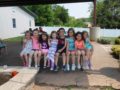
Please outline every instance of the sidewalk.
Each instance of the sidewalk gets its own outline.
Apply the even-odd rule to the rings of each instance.
[[[57,86],[76,86],[76,85],[81,87],[98,86],[112,86],[113,88],[120,89],[120,73],[117,68],[118,68],[118,64],[116,59],[112,58],[112,56],[107,52],[105,50],[101,45],[97,43],[93,43],[94,47],[93,59],[92,60],[93,67],[93,71],[82,72],[78,71],[74,72],[65,73],[61,71],[57,73],[55,73],[43,72],[38,74],[35,79],[36,79],[36,84],[41,85],[41,84]]]

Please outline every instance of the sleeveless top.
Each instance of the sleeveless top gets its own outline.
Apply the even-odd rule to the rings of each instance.
[[[69,37],[68,39],[67,37],[67,42],[69,43],[69,47],[68,50],[75,50],[75,42],[74,38]]]
[[[48,42],[44,41],[42,41],[41,44],[41,49],[49,49],[49,45]]]
[[[76,40],[75,43],[76,48],[79,49],[84,49],[84,41],[83,40],[79,41]]]
[[[62,49],[64,47],[65,43],[65,38],[59,38],[58,41],[57,50]]]
[[[25,46],[26,49],[32,49],[32,40],[27,40]]]
[[[86,38],[85,43],[85,47],[88,49],[92,49],[92,46],[89,42],[89,38]]]
[[[36,38],[32,37],[32,45],[33,47],[32,48],[36,50],[39,50],[40,49],[38,40]]]

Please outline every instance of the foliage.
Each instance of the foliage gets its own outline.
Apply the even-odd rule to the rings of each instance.
[[[120,21],[120,17],[119,19],[120,15],[120,0],[97,0],[97,4],[96,11],[97,20],[95,21],[97,21],[97,25],[104,28],[120,28],[120,22],[119,24]],[[91,17],[93,17],[93,9],[92,7]]]
[[[41,26],[63,26],[78,27],[86,27],[85,21],[86,22],[90,21],[89,20],[89,18],[76,19],[76,18],[69,16],[68,9],[66,9],[62,6],[56,5],[33,5],[29,6],[26,6],[26,8],[27,8],[33,12],[37,15],[36,20],[36,25]]]
[[[118,58],[120,53],[120,45],[113,45],[111,51],[112,49],[112,54],[116,57]]]
[[[105,44],[110,44],[112,42],[110,40],[102,38],[101,38],[97,40],[98,43]]]
[[[120,38],[116,38],[115,40],[115,44],[116,44],[120,45]]]

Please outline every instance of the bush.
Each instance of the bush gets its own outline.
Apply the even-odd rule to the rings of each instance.
[[[118,59],[120,52],[120,45],[114,45],[113,47],[112,45],[111,51],[112,49],[112,54],[116,56],[114,57],[117,57]]]
[[[119,37],[115,39],[115,44],[120,45],[120,37]]]
[[[112,42],[110,40],[106,39],[98,39],[97,42],[103,44],[110,44]]]

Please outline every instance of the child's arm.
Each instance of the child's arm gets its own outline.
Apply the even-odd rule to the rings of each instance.
[[[27,39],[23,39],[23,46],[22,44],[23,50],[25,48],[26,40]]]
[[[76,40],[74,44],[75,44],[75,50],[76,52],[77,48]]]
[[[83,40],[82,42],[83,42],[84,49],[85,48],[85,44]]]
[[[66,52],[68,52],[69,48],[69,43],[67,41],[67,45]]]
[[[58,52],[62,52],[66,47],[67,46],[67,42],[65,38],[65,44],[63,48],[59,50],[58,51]]]
[[[50,47],[51,44],[51,39],[48,39],[48,43]]]

